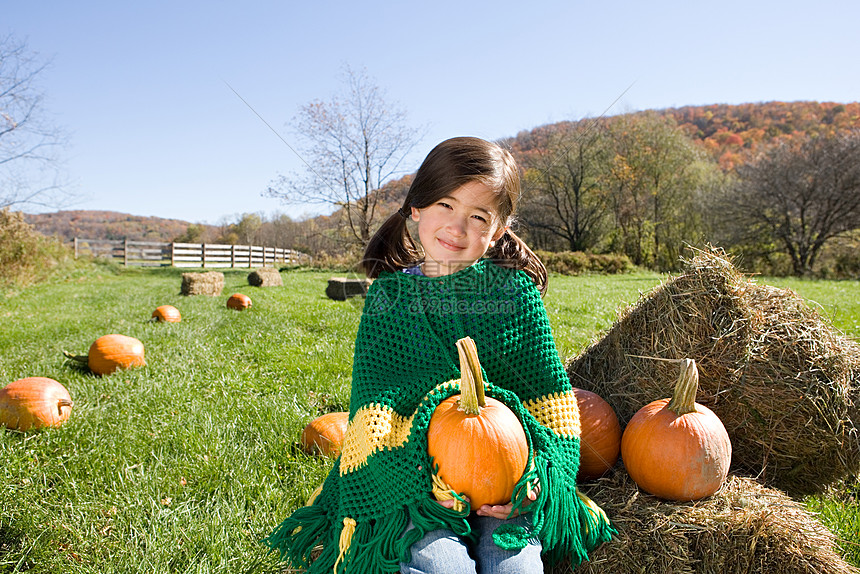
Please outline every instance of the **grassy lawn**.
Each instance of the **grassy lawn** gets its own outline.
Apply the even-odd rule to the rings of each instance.
[[[285,271],[283,288],[256,288],[247,285],[247,271],[227,271],[225,292],[220,297],[179,296],[181,270],[99,267],[47,284],[0,294],[0,383],[30,376],[54,377],[68,388],[75,403],[70,420],[60,428],[26,434],[0,430],[0,572],[190,572],[274,572],[282,567],[258,543],[294,508],[302,503],[329,470],[332,460],[305,455],[294,446],[304,425],[320,413],[348,406],[353,344],[363,301],[332,302],[323,294],[330,272]],[[614,321],[616,311],[660,283],[661,275],[641,273],[615,277],[553,277],[545,301],[562,359],[578,353]],[[62,356],[63,349],[83,354],[98,336],[116,332],[141,339],[146,347],[147,366],[101,378],[77,368]],[[860,336],[860,306],[857,282],[773,281],[817,302],[838,328],[855,337]],[[860,565],[858,513],[849,495],[837,495],[807,501],[845,541],[846,555]],[[156,306],[171,303],[182,312],[182,323],[152,323],[147,320]],[[254,305],[242,313],[225,308],[226,297],[238,290],[250,296]]]

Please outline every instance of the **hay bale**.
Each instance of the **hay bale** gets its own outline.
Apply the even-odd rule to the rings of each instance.
[[[372,282],[370,279],[337,277],[333,277],[328,280],[326,291],[326,295],[331,299],[343,301],[350,297],[359,296],[365,296],[369,287]]]
[[[195,273],[182,273],[181,295],[202,295],[219,296],[223,290],[225,278],[223,273],[212,271],[211,272]]]
[[[270,267],[262,267],[251,272],[248,276],[248,281],[250,285],[259,287],[282,286],[283,282],[280,274],[277,269]]]
[[[768,488],[749,478],[730,476],[719,493],[693,503],[669,503],[640,491],[620,466],[612,475],[582,488],[584,492],[604,509],[619,533],[589,555],[589,560],[574,568],[575,574],[695,573],[700,574],[858,574],[858,570],[846,562],[835,550],[835,536],[800,503],[777,490]],[[560,563],[547,572],[566,574],[572,571],[569,564]]]
[[[856,476],[860,465],[860,414],[860,346],[838,333],[793,291],[760,285],[739,273],[721,251],[707,250],[686,261],[683,273],[641,296],[636,305],[626,308],[606,334],[566,365],[573,386],[596,392],[614,407],[622,424],[626,424],[635,412],[650,401],[670,396],[677,377],[678,364],[657,359],[695,358],[701,375],[697,401],[709,407],[721,418],[733,442],[733,472],[753,476],[792,495],[816,493],[846,477]]]

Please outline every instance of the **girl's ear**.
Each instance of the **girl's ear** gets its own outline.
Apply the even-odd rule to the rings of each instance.
[[[420,218],[420,213],[418,209],[414,207],[411,207],[411,217],[413,221],[418,222]]]
[[[494,242],[499,240],[504,233],[508,230],[508,226],[500,226],[494,233],[491,240],[492,241]]]

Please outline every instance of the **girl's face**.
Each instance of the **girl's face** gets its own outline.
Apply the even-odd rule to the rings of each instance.
[[[412,208],[412,219],[418,223],[418,233],[425,255],[424,274],[429,277],[448,275],[470,266],[482,257],[493,243],[501,237],[505,229],[498,215],[496,194],[482,182],[473,181],[460,186],[447,196],[424,208]]]

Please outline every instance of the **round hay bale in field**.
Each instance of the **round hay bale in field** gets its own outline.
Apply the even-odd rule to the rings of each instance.
[[[700,574],[858,574],[858,570],[841,558],[835,549],[835,536],[800,503],[777,490],[768,488],[749,478],[731,476],[717,494],[693,503],[673,503],[664,501],[640,491],[626,472],[617,469],[612,475],[589,485],[582,490],[605,511],[618,531],[617,535],[591,553],[588,559],[572,570],[569,564],[561,563],[546,571],[555,574],[604,574],[679,573]]]
[[[225,280],[224,273],[212,271],[211,272],[195,273],[182,273],[181,295],[200,295],[219,296],[223,289]]]
[[[262,267],[251,272],[248,276],[248,281],[251,286],[265,287],[276,286],[282,286],[283,284],[282,278],[278,270],[272,267]]]
[[[573,386],[595,392],[611,404],[624,425],[640,407],[652,401],[670,396],[677,377],[677,362],[660,359],[695,358],[700,372],[698,402],[712,409],[722,420],[733,443],[733,472],[753,476],[794,496],[820,492],[827,486],[857,474],[860,463],[860,346],[837,332],[793,291],[760,285],[739,273],[720,250],[699,251],[680,274],[640,297],[636,304],[625,309],[605,335],[566,365]]]

